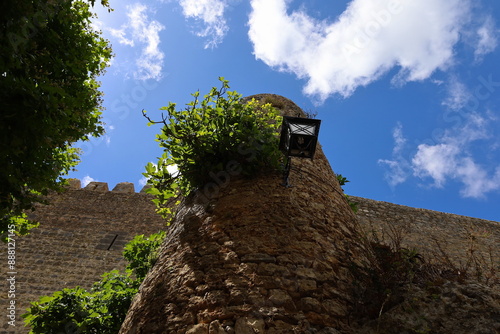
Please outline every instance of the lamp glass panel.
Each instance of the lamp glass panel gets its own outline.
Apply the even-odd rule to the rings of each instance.
[[[313,155],[313,151],[315,147],[315,138],[310,136],[293,135],[290,139],[289,145],[288,147],[289,151],[289,155],[293,156],[304,157],[310,157]]]
[[[290,130],[292,134],[303,135],[315,135],[315,131],[316,127],[315,125],[305,124],[300,124],[290,123],[289,126],[290,126]]]

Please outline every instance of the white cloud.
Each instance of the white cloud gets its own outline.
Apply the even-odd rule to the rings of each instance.
[[[86,187],[90,182],[93,182],[98,181],[94,179],[88,175],[86,176],[81,180],[82,186],[82,187]]]
[[[117,29],[111,28],[108,29],[112,36],[118,39],[118,42],[121,44],[127,45],[133,47],[135,44],[133,39],[130,39],[126,37],[126,34],[125,29],[123,26],[121,29]]]
[[[456,77],[452,77],[449,82],[447,87],[448,93],[447,91],[447,96],[442,103],[445,106],[452,110],[456,111],[461,109],[469,102],[472,97],[471,93],[469,91],[465,85]]]
[[[400,67],[399,73],[392,80],[397,84],[429,78],[435,70],[448,68],[453,62],[453,47],[458,42],[461,29],[468,20],[469,0],[352,0],[345,11],[333,22],[316,20],[301,10],[287,13],[287,0],[251,0],[252,11],[249,20],[249,37],[253,44],[255,57],[278,70],[290,72],[308,80],[303,92],[317,97],[322,101],[333,94],[339,94],[344,97],[350,96],[358,87],[367,85],[380,77],[394,67]]]
[[[174,164],[175,165],[171,165],[167,166],[167,170],[171,175],[175,177],[179,172],[178,167],[178,166]]]
[[[467,197],[479,198],[483,197],[488,193],[492,191],[500,190],[500,167],[497,167],[493,175],[488,174],[482,167],[477,164],[470,158],[464,158],[460,167],[458,167],[457,172],[458,176],[465,186],[461,191],[462,196]]]
[[[491,181],[490,177],[484,169],[474,161],[469,150],[469,145],[476,141],[488,139],[490,136],[488,132],[488,120],[477,114],[470,114],[464,126],[453,130],[446,131],[439,144],[431,145],[422,144],[417,147],[417,152],[413,158],[412,162],[414,174],[420,178],[431,177],[434,181],[435,186],[442,187],[448,178],[458,180],[465,186],[461,192],[464,197],[481,197],[485,193],[495,189],[488,181]]]
[[[128,6],[129,12],[128,14],[129,22],[133,32],[133,37],[144,45],[141,54],[136,62],[138,69],[136,73],[136,78],[141,80],[154,79],[158,80],[161,76],[162,66],[164,55],[163,53],[159,48],[160,41],[159,32],[165,28],[158,21],[149,19],[146,13],[147,7],[141,4],[136,4],[132,6]]]
[[[396,126],[393,130],[393,137],[395,145],[392,152],[392,156],[393,160],[379,159],[378,163],[381,165],[386,165],[388,168],[388,172],[384,175],[387,181],[392,188],[399,184],[405,182],[410,174],[411,174],[409,162],[403,157],[402,152],[405,146],[407,141],[403,135],[403,131],[402,124],[398,122]]]
[[[412,160],[412,165],[415,175],[421,178],[430,177],[434,180],[436,186],[441,187],[443,186],[448,176],[454,176],[454,173],[458,166],[457,163],[457,157],[460,152],[458,147],[456,145],[448,144],[440,144],[432,145],[422,144],[417,147],[418,150]]]
[[[422,180],[431,178],[434,186],[442,189],[449,180],[458,181],[462,186],[460,193],[463,197],[470,197],[477,198],[484,197],[488,192],[500,190],[500,166],[492,169],[477,162],[471,149],[472,145],[480,141],[481,145],[488,145],[487,141],[493,137],[490,130],[490,124],[494,119],[470,113],[463,126],[445,131],[443,136],[433,144],[422,144],[418,145],[416,153],[410,157],[410,161],[403,158],[402,152],[403,146],[402,133],[398,130],[402,126],[398,125],[394,131],[395,146],[391,160],[379,160],[380,164],[388,168],[386,176],[389,185],[394,186],[406,181],[411,174]]]
[[[135,63],[135,67],[133,75],[135,79],[142,80],[152,79],[157,80],[161,79],[162,75],[164,53],[159,49],[160,39],[159,33],[166,28],[156,20],[149,18],[147,13],[148,9],[144,4],[136,3],[137,4],[127,6],[127,22],[118,29],[112,28],[107,28],[111,35],[117,39],[118,43],[130,47],[139,49],[139,54],[136,55]]]
[[[483,56],[495,50],[498,44],[498,31],[495,26],[492,18],[488,17],[484,22],[482,26],[477,29],[477,44],[475,50],[475,56],[476,60],[481,60]]]
[[[100,138],[103,138],[107,147],[109,147],[111,142],[111,133],[115,128],[115,126],[111,125],[105,125],[105,134]]]
[[[147,184],[148,178],[147,179],[144,175],[138,182],[141,187],[143,187]]]
[[[409,175],[408,168],[408,164],[405,160],[398,157],[397,160],[387,160],[381,159],[377,162],[382,165],[386,165],[388,168],[388,172],[385,173],[385,178],[391,187],[394,187],[406,181]]]
[[[204,28],[200,29],[195,35],[206,38],[205,48],[212,48],[217,46],[223,39],[228,30],[227,24],[224,16],[224,12],[227,6],[227,1],[223,0],[180,0],[179,3],[183,9],[183,13],[186,18],[191,18],[202,22]]]
[[[393,154],[398,154],[402,151],[407,140],[405,138],[403,134],[402,123],[398,122],[396,127],[393,131],[393,137],[395,142],[395,146],[393,150]]]

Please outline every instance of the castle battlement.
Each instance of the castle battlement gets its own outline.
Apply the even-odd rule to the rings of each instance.
[[[72,178],[68,180],[68,188],[72,190],[80,190],[80,189],[92,191],[102,192],[106,192],[110,191],[109,187],[107,182],[101,182],[93,181],[89,183],[83,188],[80,180],[78,179]],[[135,187],[133,183],[129,182],[120,182],[111,190],[112,192],[127,193],[135,193]],[[151,187],[150,185],[145,185],[140,191],[141,194],[145,194],[147,189]]]

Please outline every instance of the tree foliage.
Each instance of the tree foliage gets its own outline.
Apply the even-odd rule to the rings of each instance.
[[[155,264],[158,257],[158,249],[165,237],[165,232],[163,231],[146,237],[143,235],[138,235],[130,242],[125,246],[123,254],[124,258],[128,261],[127,270],[129,273],[135,275],[136,279],[142,282],[150,268]]]
[[[147,191],[156,196],[155,202],[160,213],[167,217],[172,214],[171,208],[167,205],[172,197],[179,195],[186,195],[195,189],[199,189],[218,178],[221,173],[233,176],[238,174],[252,176],[263,170],[278,169],[281,157],[278,147],[279,112],[269,104],[262,104],[255,100],[245,102],[240,94],[234,91],[229,91],[228,81],[221,77],[221,88],[214,87],[199,101],[199,92],[192,94],[194,100],[184,109],[178,110],[174,102],[163,108],[162,121],[152,121],[143,110],[144,115],[149,121],[149,125],[159,123],[163,124],[161,133],[157,135],[157,140],[164,151],[163,155],[158,159],[157,164],[149,163],[144,174],[152,188]]]
[[[97,136],[103,134],[103,127],[100,120],[102,97],[96,77],[102,74],[112,55],[108,42],[92,27],[90,7],[95,1],[69,0],[4,0],[0,5],[0,109],[0,234],[4,233],[9,225],[15,225],[18,232],[28,227],[22,216],[23,210],[29,209],[50,190],[61,190],[62,177],[78,163],[78,151],[70,145],[79,140],[88,140],[90,136]],[[102,4],[107,6],[107,0],[102,0]]]
[[[164,231],[148,236],[141,235],[137,236],[125,246],[123,254],[128,263],[125,274],[115,270],[102,275],[102,279],[94,284],[89,292],[81,287],[67,288],[56,292],[52,295],[42,297],[36,302],[32,302],[30,307],[24,315],[26,325],[31,327],[30,333],[36,334],[59,333],[77,333],[114,334],[118,333],[132,300],[145,277],[156,261],[158,248],[165,236]]]

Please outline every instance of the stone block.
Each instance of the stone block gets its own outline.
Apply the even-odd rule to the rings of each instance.
[[[135,193],[135,191],[134,184],[129,182],[123,182],[119,183],[114,187],[112,191],[116,192],[131,193]]]
[[[215,320],[210,323],[209,328],[208,334],[226,334],[226,332],[220,323],[219,320]]]
[[[258,263],[262,262],[269,263],[274,263],[276,262],[276,258],[267,254],[263,253],[255,253],[251,254],[247,254],[242,257],[242,262],[249,262]]]
[[[332,316],[338,317],[342,317],[346,315],[348,311],[347,306],[339,301],[340,300],[326,299],[328,300],[323,300],[322,305],[326,313]]]
[[[317,313],[321,313],[322,309],[321,304],[317,299],[310,297],[305,297],[301,299],[301,307],[302,311],[307,312],[312,311]]]
[[[105,182],[98,182],[95,181],[91,182],[83,189],[88,190],[100,192],[105,192],[109,191],[108,186],[109,185]]]
[[[264,331],[265,325],[264,320],[247,317],[241,317],[236,320],[235,329],[235,333],[242,334],[261,334],[265,333]]]
[[[67,180],[68,182],[68,188],[72,190],[77,190],[81,189],[81,181],[79,179],[71,178]]]
[[[316,281],[312,280],[308,280],[304,279],[305,280],[299,280],[298,284],[298,288],[300,292],[309,292],[313,291],[317,289],[317,285]]]
[[[148,184],[147,184],[141,189],[140,193],[147,193],[146,190],[152,188],[152,186]]]
[[[196,324],[188,330],[187,329],[186,334],[208,334],[209,332],[209,325],[207,324]]]
[[[270,289],[269,301],[275,306],[281,307],[282,306],[290,308],[293,304],[293,301],[289,294],[285,291],[278,289],[272,289],[271,291]]]
[[[316,274],[314,269],[310,268],[308,268],[298,267],[296,271],[297,276],[304,278],[316,280],[317,278]]]

